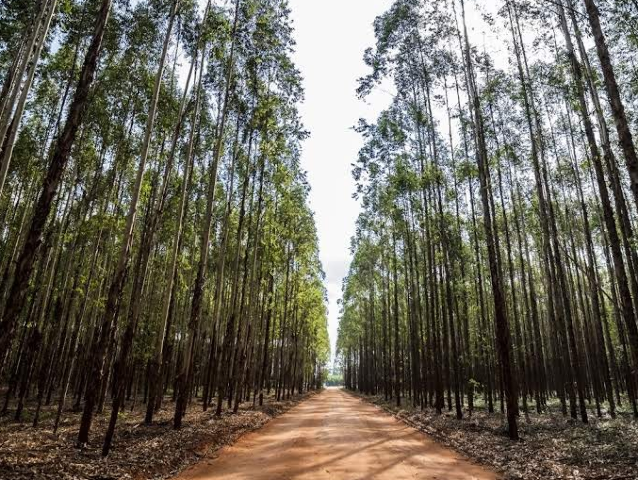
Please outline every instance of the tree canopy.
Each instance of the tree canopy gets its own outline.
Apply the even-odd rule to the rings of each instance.
[[[344,283],[338,353],[348,387],[425,407],[454,410],[457,418],[472,414],[478,401],[492,413],[498,404],[507,415],[509,436],[518,438],[518,412],[546,411],[556,399],[564,413],[587,423],[590,415],[615,417],[620,410],[638,416],[636,372],[638,367],[636,216],[635,102],[636,98],[634,68],[636,3],[629,2],[503,0],[496,2],[397,0],[374,22],[376,44],[364,54],[370,73],[360,80],[358,92],[363,98],[386,81],[394,85],[393,100],[373,124],[362,120],[358,128],[365,143],[352,170],[362,208],[352,246],[354,259]]]
[[[302,79],[291,58],[294,43],[286,0],[206,1],[205,8],[196,0],[44,0],[5,2],[0,7],[0,138],[2,143],[0,170],[0,379],[5,386],[3,408],[20,420],[26,405],[33,405],[32,424],[38,425],[41,407],[57,401],[56,431],[62,412],[74,406],[83,411],[77,441],[81,446],[89,442],[93,417],[111,411],[102,453],[106,456],[111,448],[120,411],[136,391],[144,392],[147,424],[164,401],[175,400],[174,427],[179,428],[189,404],[236,411],[243,401],[261,402],[272,391],[278,400],[321,385],[329,355],[326,297],[315,222],[308,204],[309,185],[299,160],[306,133],[296,108],[303,97]]]

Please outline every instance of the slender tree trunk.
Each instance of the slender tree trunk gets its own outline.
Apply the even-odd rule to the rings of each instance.
[[[620,144],[625,160],[630,179],[630,184],[637,207],[638,205],[638,158],[620,92],[607,44],[600,22],[599,10],[594,0],[583,0],[585,5],[590,26],[592,30],[598,56],[601,63],[604,82],[616,127]],[[632,338],[632,343],[638,341],[638,338]],[[638,368],[635,364],[634,368]]]
[[[27,291],[36,255],[42,239],[42,235],[57,191],[67,164],[78,130],[82,122],[97,67],[112,0],[103,0],[97,15],[91,43],[87,51],[81,73],[63,130],[54,147],[49,166],[24,244],[17,263],[8,301],[0,325],[0,362],[4,359],[6,351],[10,348],[15,326],[25,304]]]

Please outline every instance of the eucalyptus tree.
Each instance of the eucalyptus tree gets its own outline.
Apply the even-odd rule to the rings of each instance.
[[[0,140],[2,144],[2,155],[0,159],[0,194],[2,193],[13,151],[18,131],[25,109],[28,96],[33,83],[37,66],[48,35],[52,20],[56,12],[57,0],[40,2],[39,11],[31,25],[30,32],[23,44],[19,48],[12,63],[12,67],[7,73],[2,90],[2,100],[0,104]]]
[[[329,352],[323,278],[314,219],[308,207],[308,183],[298,161],[306,133],[296,108],[303,95],[300,76],[291,59],[293,40],[287,3],[279,0],[209,2],[204,7],[192,0],[151,0],[132,3],[116,1],[107,26],[108,2],[65,2],[55,11],[56,27],[50,29],[34,77],[22,122],[18,122],[8,184],[0,196],[0,244],[3,369],[4,414],[13,408],[17,420],[33,404],[35,428],[49,428],[40,411],[56,399],[54,432],[70,407],[83,412],[77,444],[87,444],[93,420],[112,405],[102,455],[118,444],[116,427],[120,412],[144,398],[147,424],[161,407],[174,409],[174,427],[179,428],[189,408],[207,408],[216,398],[220,413],[225,402],[235,413],[244,401],[261,402],[272,393],[276,399],[321,386]],[[0,78],[7,79],[21,44],[16,31],[51,11],[56,2],[48,0],[46,12],[25,3],[3,8],[0,54]],[[49,148],[54,160],[48,173],[40,167]],[[41,182],[45,181],[46,205],[36,202]],[[65,138],[63,159],[55,147]]]
[[[374,123],[359,122],[364,144],[353,172],[362,209],[352,243],[354,261],[344,284],[338,350],[347,386],[370,394],[381,390],[398,402],[407,397],[414,406],[455,409],[457,418],[476,409],[476,395],[482,396],[486,410],[493,412],[495,400],[507,415],[509,436],[516,439],[519,402],[525,415],[532,399],[539,414],[549,408],[549,399],[556,396],[563,412],[587,423],[592,403],[596,414],[615,416],[626,395],[635,414],[636,388],[633,332],[636,327],[635,251],[631,247],[636,209],[625,200],[632,188],[631,171],[618,169],[617,158],[631,158],[628,135],[615,137],[607,126],[620,115],[600,102],[601,94],[614,98],[612,80],[628,81],[625,46],[630,44],[635,8],[625,2],[593,12],[590,2],[560,2],[548,10],[523,0],[488,2],[397,0],[375,22],[376,45],[363,56],[372,73],[361,79],[358,93],[364,96],[388,80],[394,83],[393,101]],[[596,15],[615,43],[586,36]],[[619,102],[634,104],[633,92],[617,87]],[[476,31],[477,25],[498,40],[485,42]],[[596,63],[590,44],[603,56]]]
[[[111,6],[110,0],[104,0],[99,6],[90,44],[85,56],[83,65],[65,123],[52,151],[48,170],[43,182],[41,192],[33,212],[31,223],[21,252],[18,257],[14,277],[0,327],[0,361],[4,362],[4,357],[13,337],[16,322],[25,303],[28,284],[30,280],[38,248],[42,241],[42,235],[51,210],[60,181],[65,169],[79,128],[83,118],[97,67]]]

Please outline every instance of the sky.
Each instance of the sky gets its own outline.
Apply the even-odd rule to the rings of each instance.
[[[296,42],[296,52],[293,58],[303,77],[306,97],[300,111],[305,126],[312,136],[304,143],[302,167],[307,171],[311,188],[310,205],[314,212],[318,230],[321,258],[326,275],[326,284],[329,300],[329,328],[333,359],[335,354],[340,310],[337,302],[341,297],[342,280],[346,276],[351,259],[350,244],[359,210],[359,204],[352,196],[356,188],[350,170],[363,144],[362,137],[351,128],[362,118],[372,121],[391,103],[391,84],[375,88],[364,102],[356,96],[357,80],[371,71],[363,61],[364,50],[375,45],[373,20],[390,8],[393,0],[289,0]],[[488,48],[495,55],[497,67],[506,69],[507,57],[503,50],[504,46],[485,25],[480,14],[472,3],[467,6],[468,29],[471,43]],[[496,13],[493,5],[487,4],[486,9],[493,17]],[[440,112],[442,119],[446,112]]]
[[[363,61],[364,51],[375,44],[373,25],[374,19],[390,7],[392,0],[289,0],[296,44],[293,59],[304,79],[305,99],[299,110],[306,130],[310,132],[310,138],[304,142],[301,163],[311,187],[310,206],[314,213],[317,226],[321,259],[326,276],[325,284],[329,301],[329,330],[333,360],[335,355],[339,318],[338,301],[341,297],[341,286],[350,264],[350,240],[354,233],[355,224],[359,211],[359,204],[353,197],[355,186],[351,173],[351,168],[363,143],[360,135],[352,129],[361,117],[371,121],[391,102],[391,94],[386,90],[377,88],[364,100],[357,99],[358,79],[370,71]],[[185,84],[189,62],[182,62],[180,74],[181,80]],[[202,12],[207,0],[198,0]]]
[[[312,136],[304,143],[302,166],[307,172],[311,188],[310,205],[315,214],[319,238],[321,258],[326,275],[326,284],[329,300],[329,328],[333,357],[337,337],[342,280],[347,273],[350,261],[350,243],[359,209],[359,203],[352,198],[355,188],[350,169],[362,145],[362,138],[352,129],[361,117],[372,121],[391,100],[388,93],[378,89],[364,101],[356,97],[357,79],[370,72],[362,60],[365,49],[374,45],[373,20],[390,6],[391,0],[289,0],[297,45],[294,60],[303,75],[306,95],[300,111],[305,127]]]
[[[334,360],[340,312],[338,301],[341,297],[342,280],[346,276],[351,259],[350,244],[359,210],[359,203],[353,197],[355,185],[350,172],[363,142],[361,136],[352,129],[361,117],[373,122],[392,101],[391,82],[376,88],[363,101],[356,96],[357,80],[371,71],[363,61],[364,50],[375,45],[373,21],[392,6],[393,0],[289,0],[296,44],[293,59],[304,79],[305,100],[299,109],[305,127],[311,137],[304,142],[301,164],[308,174],[308,180],[311,187],[310,206],[314,213],[317,226],[321,259],[326,276],[325,285],[328,293],[329,327],[332,354]],[[488,45],[491,51],[498,47],[498,42],[486,35],[480,17],[472,6],[468,4],[468,25],[471,41],[477,45]],[[185,82],[187,66],[184,62],[182,76]],[[203,11],[206,0],[198,0]]]

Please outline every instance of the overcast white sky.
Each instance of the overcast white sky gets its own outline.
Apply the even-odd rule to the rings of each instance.
[[[387,89],[376,88],[364,103],[356,97],[357,79],[368,73],[369,69],[363,62],[364,50],[375,45],[373,20],[391,6],[393,0],[289,0],[297,44],[294,59],[304,78],[306,100],[300,109],[305,126],[311,133],[310,139],[305,142],[302,165],[308,171],[311,188],[311,207],[314,211],[319,235],[321,256],[326,275],[326,285],[329,297],[329,316],[332,353],[334,357],[339,319],[338,300],[341,296],[341,285],[350,264],[350,243],[360,205],[352,198],[355,188],[351,173],[351,164],[355,161],[362,142],[361,136],[352,130],[359,118],[376,119],[379,113],[390,104],[392,98]],[[477,45],[489,45],[490,52],[497,53],[499,68],[505,68],[507,56],[498,52],[505,47],[488,33],[475,6],[471,3],[467,8],[470,40]],[[494,5],[486,4],[488,10],[494,15]]]
[[[392,0],[289,0],[295,32],[296,51],[293,59],[303,75],[306,98],[300,109],[304,125],[312,136],[304,142],[302,166],[307,172],[311,188],[310,205],[315,214],[320,244],[321,258],[326,275],[326,286],[329,297],[329,327],[332,352],[334,357],[339,319],[338,301],[341,295],[341,283],[347,272],[350,261],[350,243],[359,209],[358,202],[352,198],[355,188],[351,173],[351,164],[355,161],[362,142],[360,135],[352,130],[361,117],[372,121],[392,101],[389,94],[377,89],[363,102],[356,97],[357,79],[370,72],[362,60],[365,49],[374,45],[373,20],[392,5]],[[189,66],[184,61],[181,74],[184,84]],[[202,11],[207,0],[198,0]]]
[[[390,80],[385,88],[377,88],[363,101],[356,97],[357,80],[370,72],[363,61],[364,50],[375,45],[373,26],[374,19],[392,5],[393,0],[289,0],[296,42],[296,51],[293,59],[303,75],[306,98],[300,110],[305,127],[312,136],[304,143],[302,165],[307,172],[311,188],[310,205],[315,214],[319,237],[321,258],[326,275],[326,286],[329,298],[329,329],[333,357],[337,337],[342,280],[347,273],[350,261],[350,243],[360,205],[352,198],[355,188],[351,173],[351,165],[356,159],[363,140],[352,128],[361,117],[373,122],[393,98],[388,91],[393,88]],[[468,4],[468,13],[470,36],[477,45],[487,42],[493,52],[496,41],[485,37],[484,28],[476,28],[481,22],[473,6]],[[203,11],[206,0],[198,0]],[[183,64],[185,78],[188,65]]]
[[[347,272],[350,260],[349,247],[359,209],[358,203],[353,199],[354,185],[351,174],[351,167],[362,144],[361,137],[351,129],[362,116],[371,120],[392,100],[387,94],[377,90],[365,103],[356,97],[357,79],[369,72],[363,61],[364,50],[374,45],[373,20],[391,5],[391,0],[290,0],[297,44],[294,59],[304,78],[306,99],[300,110],[306,128],[312,135],[305,143],[302,164],[307,171],[311,188],[311,207],[315,213],[320,242],[321,257],[326,274],[326,285],[329,296],[329,320],[333,356],[337,334],[339,310],[337,302],[341,294],[341,282]]]

